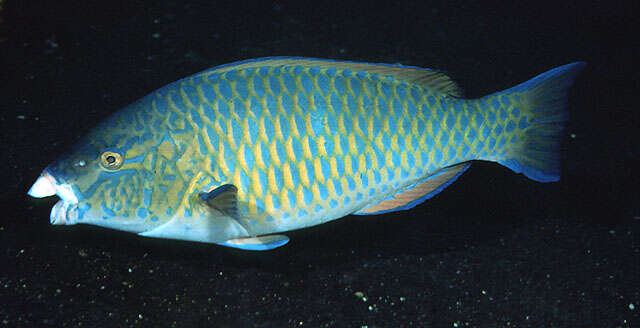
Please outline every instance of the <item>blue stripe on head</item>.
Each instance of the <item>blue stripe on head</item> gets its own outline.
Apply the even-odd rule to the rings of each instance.
[[[101,208],[103,213],[107,215],[106,216],[110,217],[114,217],[116,215],[114,211],[107,207],[103,201],[101,204]]]

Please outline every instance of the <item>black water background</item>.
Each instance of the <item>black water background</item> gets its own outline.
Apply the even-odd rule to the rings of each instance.
[[[0,231],[3,255],[0,277],[0,318],[5,326],[140,325],[285,327],[290,326],[373,327],[410,326],[514,326],[631,327],[637,325],[640,300],[640,260],[638,186],[639,118],[637,100],[638,71],[633,69],[638,40],[632,30],[633,10],[631,2],[615,1],[574,4],[542,1],[527,3],[448,1],[429,4],[388,3],[382,4],[319,3],[309,8],[280,2],[260,4],[199,1],[9,1],[4,4],[4,24],[0,26],[0,99],[1,155],[3,160]],[[274,55],[289,55],[395,63],[448,70],[471,98],[509,87],[551,68],[581,59],[590,63],[571,92],[571,118],[565,144],[563,178],[558,184],[537,184],[496,165],[479,163],[446,191],[412,211],[373,217],[351,217],[319,227],[291,233],[291,245],[269,253],[248,253],[213,246],[142,238],[91,227],[50,227],[47,218],[54,199],[32,200],[24,194],[41,170],[91,127],[117,109],[171,81],[215,65],[241,59]]]

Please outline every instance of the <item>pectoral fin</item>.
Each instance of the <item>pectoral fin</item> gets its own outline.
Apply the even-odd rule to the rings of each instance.
[[[249,237],[233,239],[228,240],[224,242],[217,244],[224,246],[246,250],[258,251],[267,250],[273,249],[285,245],[289,240],[288,236],[282,235],[265,235],[263,236]]]
[[[238,190],[236,186],[231,184],[225,184],[209,192],[199,194],[200,199],[204,201],[209,206],[233,218],[237,218],[238,214],[237,198],[237,194]]]

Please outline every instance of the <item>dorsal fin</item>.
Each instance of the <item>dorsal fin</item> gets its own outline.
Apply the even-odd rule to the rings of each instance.
[[[395,211],[406,210],[412,208],[437,194],[452,183],[469,167],[470,163],[462,163],[449,167],[445,168],[423,181],[417,184],[412,188],[405,190],[385,200],[354,213],[360,215],[380,214]]]
[[[220,73],[236,69],[286,65],[287,66],[294,66],[343,69],[349,69],[355,71],[362,71],[383,76],[390,76],[394,78],[405,82],[409,84],[416,84],[422,87],[456,97],[462,97],[462,91],[454,81],[444,73],[434,70],[410,66],[344,61],[299,57],[264,57],[227,64],[215,67],[201,73]]]

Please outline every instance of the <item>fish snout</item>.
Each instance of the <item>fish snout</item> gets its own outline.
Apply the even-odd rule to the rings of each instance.
[[[78,198],[69,184],[59,184],[54,177],[46,169],[38,178],[29,190],[27,195],[37,198],[42,198],[56,195],[62,198],[53,207],[50,216],[50,223],[56,225],[74,224],[78,217]]]
[[[78,197],[70,184],[64,183],[60,183],[46,168],[40,176],[28,191],[28,195],[37,198],[41,198],[56,195],[66,202],[77,204],[78,202]]]
[[[56,193],[55,184],[55,180],[52,175],[50,175],[47,171],[43,171],[36,181],[31,187],[28,192],[28,195],[35,198],[42,198],[55,195]]]

